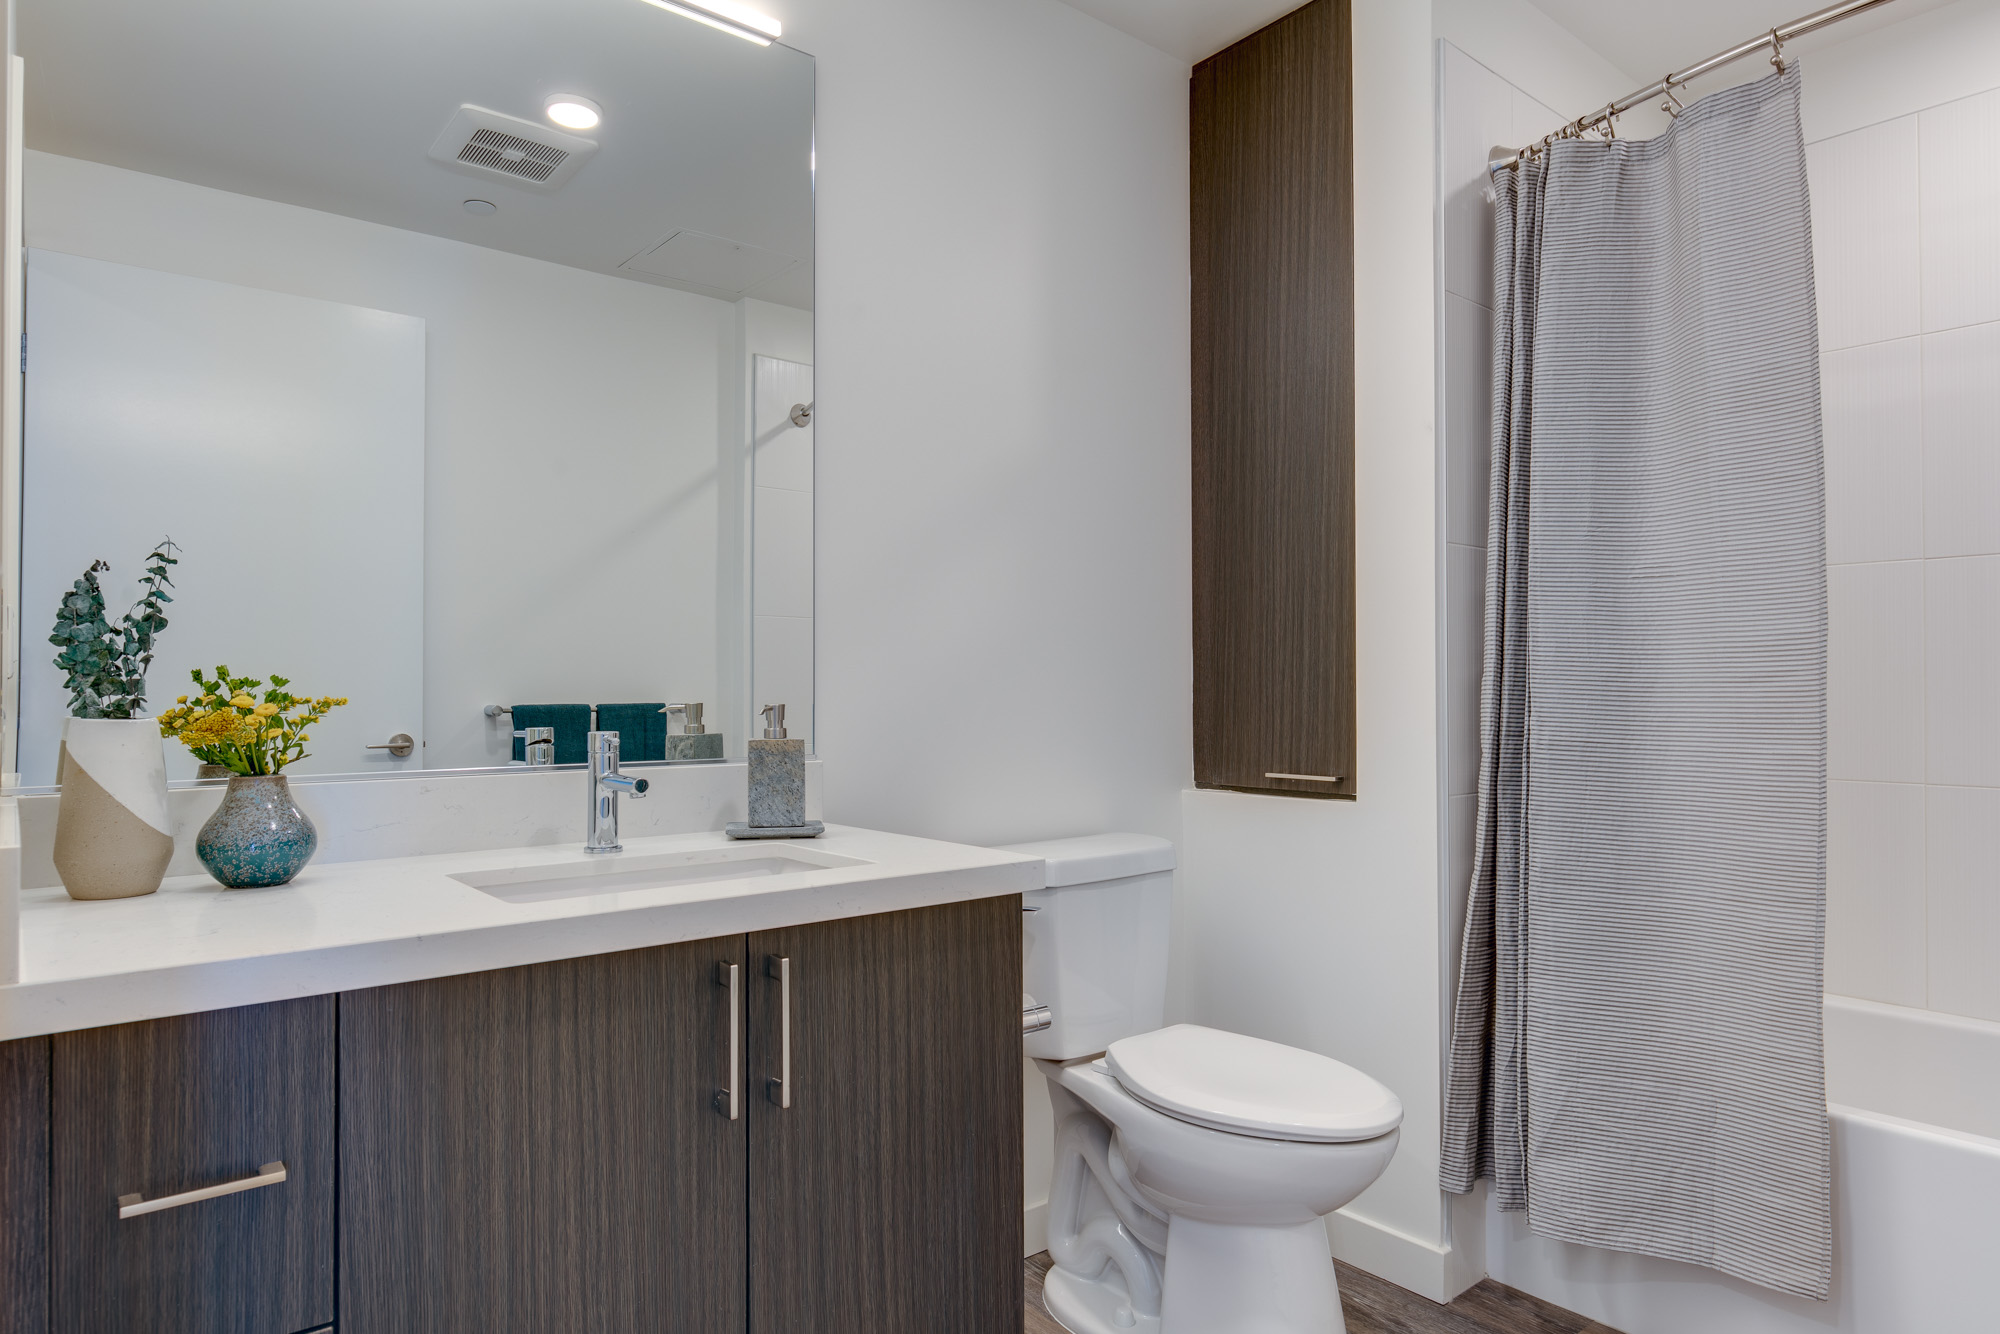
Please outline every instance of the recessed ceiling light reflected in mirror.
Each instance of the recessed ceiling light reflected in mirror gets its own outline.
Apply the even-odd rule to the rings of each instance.
[[[770,46],[772,39],[783,35],[780,21],[733,0],[646,0],[646,2],[763,46]]]
[[[545,113],[550,121],[567,129],[576,130],[588,130],[598,126],[602,118],[602,109],[594,101],[574,94],[560,93],[549,97],[545,104]]]

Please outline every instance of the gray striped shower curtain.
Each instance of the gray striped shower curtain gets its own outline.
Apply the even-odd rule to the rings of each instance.
[[[1498,1201],[1547,1237],[1705,1265],[1784,1292],[1825,1298],[1831,1271],[1829,1145],[1821,1046],[1826,747],[1826,607],[1818,352],[1797,66],[1702,100],[1653,141],[1565,142],[1497,178],[1494,405],[1477,843],[1453,1031],[1443,1150],[1444,1186],[1462,1193],[1489,1175]]]

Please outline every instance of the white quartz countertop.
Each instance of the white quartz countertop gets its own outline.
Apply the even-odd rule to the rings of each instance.
[[[24,890],[20,905],[21,980],[0,988],[0,1040],[728,935],[1041,889],[1042,863],[1031,856],[830,825],[822,838],[736,842],[717,832],[626,839],[621,853],[588,857],[574,844],[308,865],[291,884],[269,890],[227,890],[206,875],[170,877],[153,896],[100,902],[74,902],[59,888]],[[512,891],[510,880],[568,873],[644,881],[649,867],[766,856],[847,863],[524,901],[496,896],[455,876]]]

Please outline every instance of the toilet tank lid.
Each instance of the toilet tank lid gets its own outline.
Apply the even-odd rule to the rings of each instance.
[[[1045,887],[1052,888],[1117,879],[1172,870],[1176,864],[1174,846],[1163,838],[1138,834],[1112,833],[1009,845],[994,850],[1043,858],[1045,865]]]

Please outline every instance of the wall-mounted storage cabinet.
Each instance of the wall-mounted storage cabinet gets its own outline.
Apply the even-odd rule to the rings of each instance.
[[[1356,792],[1354,537],[1354,247],[1352,213],[1352,86],[1348,0],[1315,0],[1195,67],[1191,81],[1194,767],[1197,786],[1321,797],[1353,797]]]
[[[1017,1334],[1021,1327],[1020,899],[1007,896],[0,1044],[0,1334],[166,1331],[212,1334],[291,1334],[332,1324],[343,1334],[453,1334],[588,1330],[595,1334],[930,1334]],[[150,1201],[251,1179],[281,1160],[285,1179],[121,1219],[122,1195]]]

